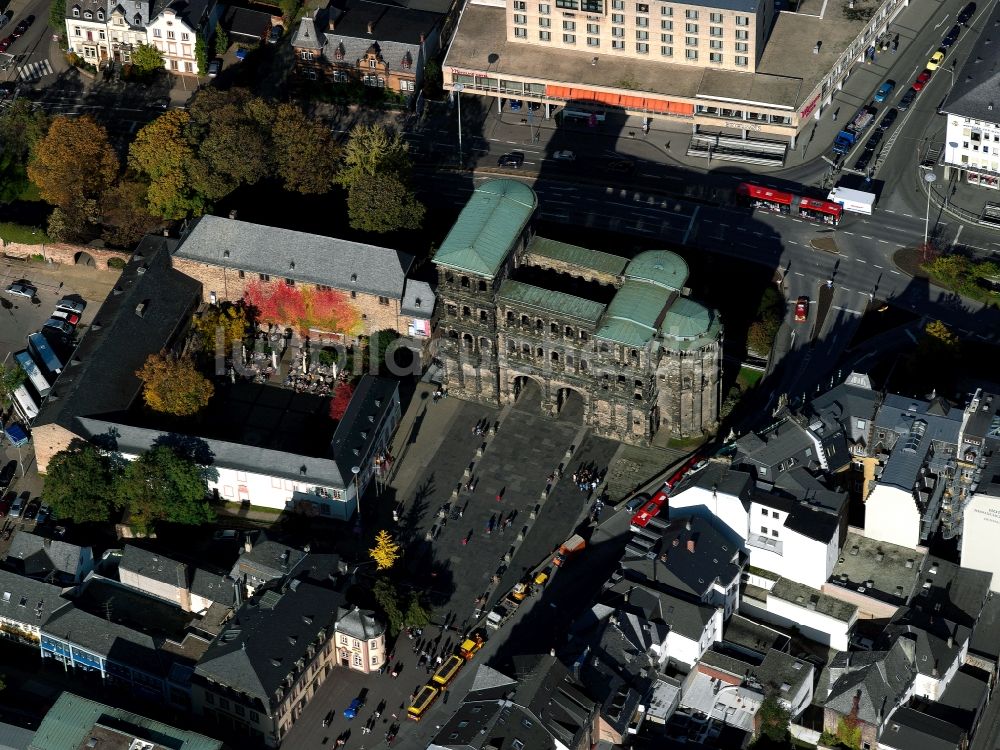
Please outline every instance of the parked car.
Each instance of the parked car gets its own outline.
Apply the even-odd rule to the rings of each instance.
[[[22,282],[15,282],[7,286],[4,292],[10,295],[22,297],[29,299],[33,299],[37,292],[37,288],[29,284]]]
[[[942,40],[940,47],[947,48],[953,45],[957,40],[961,32],[961,25],[956,24]]]
[[[72,336],[74,329],[68,322],[54,318],[49,318],[43,325],[43,329],[47,328],[58,332],[67,336]]]
[[[0,518],[3,518],[9,511],[14,498],[13,493],[8,493],[1,498],[0,499]]]
[[[39,500],[35,499],[28,502],[25,507],[23,513],[23,518],[28,521],[31,521],[36,519],[40,504]]]
[[[795,322],[804,322],[807,320],[809,308],[809,298],[806,296],[800,296],[797,300],[795,310]]]
[[[630,159],[624,158],[614,158],[608,160],[605,165],[605,169],[610,172],[624,175],[632,173],[635,170],[636,166],[635,162]]]
[[[911,106],[917,95],[917,92],[911,87],[903,96],[897,104],[898,111],[906,111]]]
[[[53,319],[57,319],[62,320],[74,326],[79,322],[79,316],[74,313],[56,309],[52,312],[50,317]]]
[[[863,171],[867,169],[873,155],[873,151],[863,151],[854,164],[854,169],[858,171]]]
[[[926,69],[920,73],[912,85],[912,90],[919,92],[923,90],[931,78],[932,71]]]
[[[551,158],[556,160],[569,161],[575,160],[575,155],[573,151],[567,150],[560,150],[553,153]]]
[[[36,521],[39,525],[46,523],[51,517],[51,510],[48,505],[44,503],[40,505],[37,516]]]
[[[17,468],[17,462],[14,460],[10,460],[0,472],[0,496],[5,494],[14,478]]]
[[[56,309],[81,315],[86,307],[86,302],[76,300],[69,297],[63,297],[56,305]]]
[[[541,107],[541,103],[537,102],[529,101],[527,105],[529,110],[533,112],[538,111]]]
[[[12,519],[20,518],[24,509],[24,500],[20,497],[15,497],[10,508],[9,517]]]
[[[8,81],[4,82],[0,82],[0,99],[5,99],[13,96],[17,93],[18,85],[12,81]]]
[[[284,30],[283,26],[279,25],[274,25],[271,29],[268,36],[268,43],[275,44],[279,42],[284,34]]]
[[[16,38],[12,35],[8,35],[0,41],[0,52],[6,52]]]
[[[867,140],[865,146],[865,151],[872,151],[876,150],[884,135],[884,132],[880,129],[876,129]]]
[[[510,99],[510,111],[515,112],[520,111],[522,107],[522,101],[515,99]]]
[[[883,132],[889,129],[894,123],[898,116],[898,110],[895,108],[890,108],[885,114],[877,127]]]
[[[878,103],[884,103],[894,89],[896,85],[895,81],[887,80],[879,87],[874,96],[874,101]]]
[[[969,2],[958,15],[957,20],[959,24],[966,24],[972,17],[975,13],[977,7],[975,2]]]
[[[627,512],[634,514],[642,505],[650,500],[650,496],[646,493],[640,493],[629,500],[624,507]]]
[[[322,726],[325,727],[329,726],[335,716],[335,712],[331,709],[325,716],[322,722]]]
[[[0,14],[0,28],[4,27],[11,19],[11,14],[4,12],[6,13]]]
[[[239,47],[235,52],[235,56],[237,60],[242,61],[246,59],[249,53],[248,49],[243,47]]]
[[[209,78],[216,77],[221,71],[222,65],[222,61],[219,59],[214,59],[209,62],[207,74]]]
[[[13,32],[12,35],[15,39],[23,35],[33,23],[35,18],[32,14],[23,19],[18,23]]]
[[[522,152],[509,152],[499,157],[498,162],[498,166],[502,167],[519,168],[523,165],[525,156]]]
[[[939,48],[931,57],[926,64],[926,69],[933,71],[939,67],[945,58],[945,51],[943,48]]]

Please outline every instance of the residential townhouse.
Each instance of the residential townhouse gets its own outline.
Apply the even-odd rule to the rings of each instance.
[[[94,567],[93,552],[91,546],[83,547],[56,539],[41,536],[17,529],[12,539],[3,562],[5,567],[23,576],[65,586],[70,586],[82,582]]]
[[[339,608],[334,629],[340,666],[365,673],[378,672],[387,661],[386,642],[386,627],[375,616],[374,612],[356,607],[350,608]]]
[[[161,553],[151,551],[129,543],[124,548],[118,567],[119,580],[122,584],[175,604],[183,611],[204,616],[213,604],[231,608],[237,603],[237,582],[229,576],[215,573],[181,562]]]
[[[8,571],[0,570],[0,635],[27,645],[37,646],[40,642],[42,627],[52,614],[67,602],[62,595],[64,590],[62,587],[36,580]]]
[[[213,33],[222,9],[214,0],[169,0],[155,8],[147,30],[147,41],[162,53],[165,67],[170,73],[195,76],[207,73],[198,69],[196,46],[199,35],[205,39]]]
[[[967,746],[967,736],[961,729],[944,720],[933,717],[909,707],[902,707],[894,710],[878,740],[878,750],[911,750],[916,747],[922,750],[964,750]]]

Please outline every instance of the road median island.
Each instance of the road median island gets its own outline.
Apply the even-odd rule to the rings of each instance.
[[[839,255],[840,251],[836,243],[835,238],[831,237],[821,237],[810,240],[810,246],[814,249]]]

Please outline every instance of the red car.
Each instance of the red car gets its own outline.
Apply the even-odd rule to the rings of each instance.
[[[800,296],[796,302],[795,313],[795,322],[804,322],[807,320],[809,305],[809,299],[805,296]]]
[[[8,493],[5,498],[0,499],[0,519],[6,516],[10,509],[10,507],[15,496],[14,493]]]
[[[15,39],[15,36],[9,35],[0,41],[0,52],[6,52]]]
[[[932,71],[925,69],[916,79],[911,87],[916,91],[922,91],[932,76]]]

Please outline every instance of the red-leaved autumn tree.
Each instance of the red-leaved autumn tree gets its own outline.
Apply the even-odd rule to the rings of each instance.
[[[337,421],[341,420],[346,412],[354,392],[354,386],[347,382],[341,382],[336,388],[335,392],[330,404],[330,408],[329,412],[331,419]]]
[[[266,282],[255,281],[248,285],[245,295],[246,302],[256,310],[257,319],[262,322],[294,327],[303,335],[307,335],[310,329],[318,329],[323,331],[352,334],[358,334],[361,320],[360,312],[351,302],[347,294],[336,290],[319,290],[312,287],[302,287],[290,286],[282,281]]]

